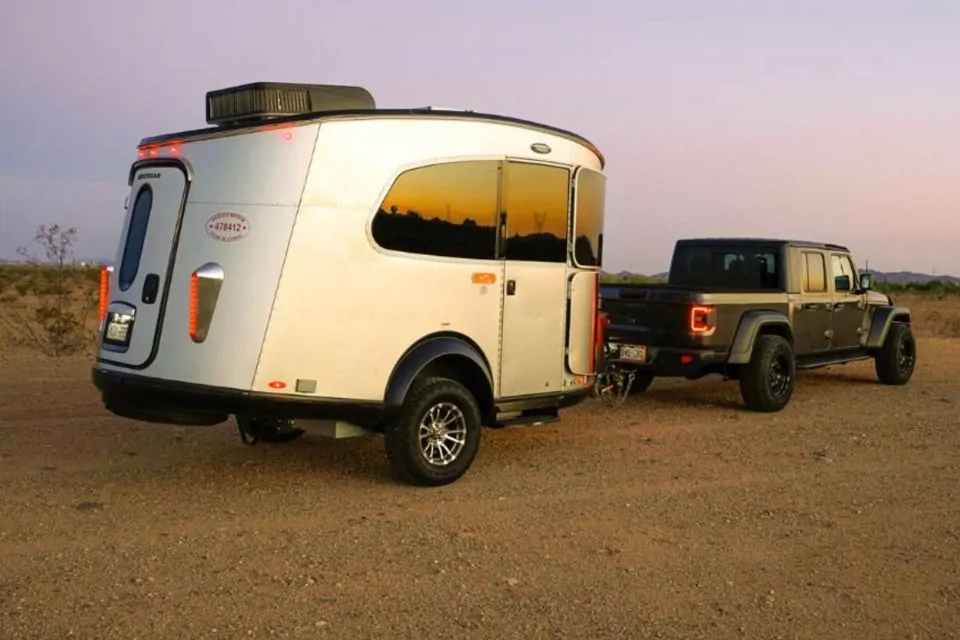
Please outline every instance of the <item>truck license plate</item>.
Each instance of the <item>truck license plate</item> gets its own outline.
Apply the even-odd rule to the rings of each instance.
[[[642,345],[620,345],[619,358],[623,360],[627,360],[639,362],[644,362],[646,359],[646,347]]]

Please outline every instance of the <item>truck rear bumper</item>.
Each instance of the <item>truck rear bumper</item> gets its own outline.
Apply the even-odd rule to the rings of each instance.
[[[617,343],[609,343],[613,350],[607,360],[622,366],[634,367],[639,370],[647,371],[657,377],[676,377],[697,378],[707,374],[720,372],[727,358],[726,353],[709,350],[671,347],[651,346],[646,347],[646,357],[643,362],[618,358],[618,347]]]
[[[231,415],[243,415],[284,418],[340,420],[367,427],[379,423],[386,410],[383,403],[259,393],[162,379],[104,369],[94,366],[91,373],[93,383],[101,393],[101,397],[106,409],[118,416],[141,421],[194,426],[211,426],[227,421]]]

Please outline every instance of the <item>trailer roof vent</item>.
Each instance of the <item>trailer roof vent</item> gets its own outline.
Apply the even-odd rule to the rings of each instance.
[[[266,121],[273,118],[329,111],[352,110],[372,110],[376,108],[374,98],[366,89],[356,86],[334,85],[316,85],[264,82],[259,82],[207,92],[206,97],[206,122],[212,125],[234,124],[244,122]]]

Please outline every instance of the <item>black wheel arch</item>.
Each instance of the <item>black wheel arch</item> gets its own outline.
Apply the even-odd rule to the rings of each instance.
[[[742,315],[732,341],[727,362],[729,364],[745,364],[750,361],[757,337],[763,334],[772,334],[781,336],[793,346],[794,342],[793,332],[788,318],[780,312],[769,310],[749,310]]]
[[[869,332],[866,343],[867,348],[873,350],[881,348],[889,332],[891,325],[895,322],[899,322],[907,324],[911,324],[911,317],[910,310],[904,307],[890,306],[882,306],[875,309],[871,315]]]
[[[484,419],[488,418],[494,407],[494,388],[491,367],[481,348],[467,336],[453,332],[439,332],[423,337],[408,348],[400,358],[390,374],[384,393],[384,404],[394,410],[402,405],[414,381],[422,375],[444,377],[456,380],[468,388],[476,399]]]

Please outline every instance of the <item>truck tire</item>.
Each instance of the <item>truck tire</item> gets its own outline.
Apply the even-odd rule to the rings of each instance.
[[[910,324],[893,321],[881,348],[875,356],[875,368],[878,378],[883,384],[892,385],[902,385],[907,383],[912,376],[916,361],[916,345]]]
[[[645,392],[651,385],[654,379],[653,374],[648,371],[636,368],[631,368],[634,373],[634,378],[629,390],[629,395],[639,394]]]
[[[408,392],[398,416],[384,431],[386,453],[394,473],[405,483],[422,486],[440,486],[455,482],[469,469],[478,451],[481,433],[481,414],[477,401],[468,389],[458,382],[447,378],[429,377],[416,380]]]
[[[754,411],[769,413],[780,411],[788,404],[794,391],[796,370],[793,350],[789,342],[781,336],[770,334],[761,334],[756,339],[750,361],[741,369],[739,381],[741,396],[747,408]]]

